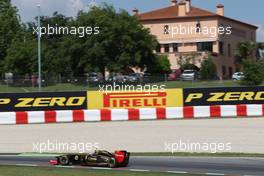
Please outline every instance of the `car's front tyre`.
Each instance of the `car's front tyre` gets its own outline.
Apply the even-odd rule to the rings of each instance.
[[[113,168],[117,165],[116,164],[115,158],[110,158],[108,162],[108,166],[109,168]]]

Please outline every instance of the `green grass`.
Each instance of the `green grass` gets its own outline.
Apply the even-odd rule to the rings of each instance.
[[[165,85],[167,89],[168,88],[183,88],[202,87],[227,87],[240,86],[238,82],[237,82],[229,80],[225,81],[198,81],[194,82],[188,81],[175,81],[163,82],[155,83],[158,85]],[[70,84],[67,83],[63,84],[58,84],[44,87],[40,90],[46,92],[67,91],[78,91],[95,90],[99,90],[99,87],[90,87],[82,85]],[[37,92],[39,88],[35,87],[14,87],[5,85],[1,84],[3,85],[0,85],[0,92],[15,92],[13,93],[22,92]]]
[[[96,88],[90,88],[85,86],[70,84],[59,84],[50,86],[42,87],[41,91],[48,92],[66,91],[81,91],[92,90],[96,90]],[[37,92],[38,90],[38,88],[36,87],[13,87],[4,85],[0,85],[0,92],[12,92],[16,93],[21,92]]]
[[[206,87],[228,87],[241,86],[238,82],[230,80],[225,80],[227,81],[194,81],[196,82],[188,81],[173,81],[164,83],[165,86],[166,84],[166,88],[184,88],[201,87],[199,88]]]
[[[12,166],[0,166],[0,176],[195,176],[197,175],[187,174],[171,174],[167,173],[141,172],[119,171],[111,170],[102,170],[82,169],[63,168],[47,167],[32,167]]]

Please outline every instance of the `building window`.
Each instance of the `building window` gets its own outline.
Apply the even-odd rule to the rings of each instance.
[[[226,75],[226,67],[224,66],[222,66],[222,71],[223,75]]]
[[[159,43],[156,48],[156,52],[159,53],[161,52],[161,45]]]
[[[213,42],[198,42],[197,45],[197,50],[201,52],[204,51],[208,51],[212,52],[213,50]]]
[[[165,44],[164,47],[164,51],[165,53],[169,53],[170,51],[170,45],[169,44]]]
[[[199,33],[201,32],[201,24],[199,20],[196,25],[196,32]]]
[[[229,72],[229,78],[232,78],[233,72],[233,68],[231,67],[228,68]]]
[[[219,50],[220,54],[224,54],[224,42],[219,42]]]
[[[178,44],[177,43],[173,43],[173,52],[178,52]]]
[[[164,34],[167,35],[170,33],[169,29],[169,25],[164,25]]]
[[[224,66],[222,66],[222,73],[224,77],[226,74],[226,67]]]
[[[231,44],[228,44],[228,55],[230,58],[232,54],[231,53]]]

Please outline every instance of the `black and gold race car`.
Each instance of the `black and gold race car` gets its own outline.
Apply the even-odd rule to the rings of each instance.
[[[65,166],[70,165],[92,166],[101,167],[108,167],[112,168],[117,167],[124,167],[128,166],[130,153],[126,151],[116,151],[113,153],[107,152],[109,151],[100,150],[96,150],[94,153],[90,154],[67,154],[59,156],[57,156],[55,160],[50,160],[50,164],[55,165],[61,165]]]

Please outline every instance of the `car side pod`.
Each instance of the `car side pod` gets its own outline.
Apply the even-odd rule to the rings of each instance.
[[[58,165],[58,161],[56,160],[51,160],[48,162],[52,165]]]

